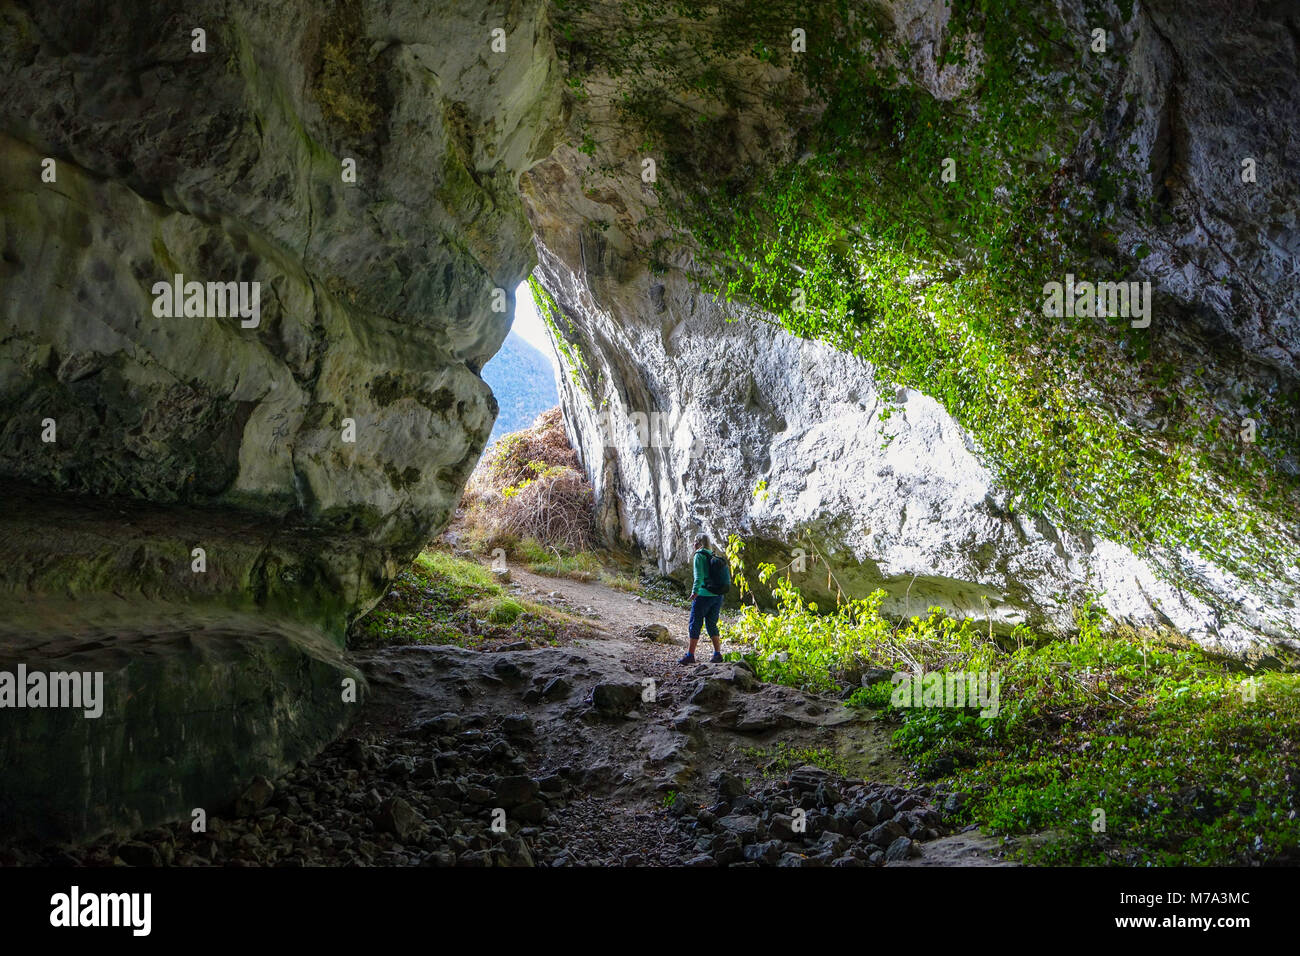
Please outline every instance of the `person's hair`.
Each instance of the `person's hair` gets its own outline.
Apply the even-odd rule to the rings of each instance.
[[[709,545],[709,540],[706,535],[700,534],[695,539],[695,550],[707,549]]]

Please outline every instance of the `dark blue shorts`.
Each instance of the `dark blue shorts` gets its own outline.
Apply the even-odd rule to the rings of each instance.
[[[707,633],[712,637],[719,636],[718,619],[723,601],[723,596],[705,596],[696,594],[692,599],[689,627],[689,636],[692,641],[698,639],[702,626],[707,628]]]

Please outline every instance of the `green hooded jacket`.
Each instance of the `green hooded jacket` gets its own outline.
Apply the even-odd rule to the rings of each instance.
[[[694,577],[693,586],[693,594],[709,597],[717,596],[707,589],[704,585],[708,578],[709,566],[709,556],[713,553],[705,549],[701,549],[694,554],[693,572]]]

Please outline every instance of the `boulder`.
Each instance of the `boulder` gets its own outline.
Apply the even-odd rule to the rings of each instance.
[[[900,836],[890,844],[885,852],[885,859],[889,862],[902,862],[914,856],[920,855],[920,850],[912,840],[906,836]]]
[[[745,794],[746,788],[743,780],[737,775],[724,770],[715,772],[710,779],[711,784],[723,799],[730,800]]]
[[[521,775],[514,775],[503,778],[497,783],[493,799],[495,804],[508,810],[534,800],[540,791],[537,781],[527,776]]]
[[[759,835],[760,821],[757,816],[745,814],[741,815],[732,814],[719,818],[716,825],[719,829],[737,835],[744,843],[753,842]]]
[[[888,820],[869,831],[866,838],[869,843],[880,848],[887,848],[900,838],[907,836],[907,831],[902,825],[893,820]]]
[[[769,823],[769,831],[773,838],[786,841],[798,839],[804,834],[795,832],[794,826],[795,822],[793,816],[789,814],[774,814]]]
[[[695,690],[689,696],[690,703],[704,710],[712,711],[720,709],[730,701],[731,689],[727,682],[716,678],[705,678],[698,683]]]
[[[407,801],[400,797],[392,797],[383,801],[377,811],[374,820],[377,830],[393,834],[399,842],[405,843],[411,840],[425,822],[420,815]]]
[[[675,644],[680,643],[673,638],[669,630],[665,625],[657,623],[649,623],[635,627],[632,634],[636,640],[652,643],[667,644]]]
[[[130,842],[119,845],[116,852],[123,862],[130,866],[137,867],[157,867],[162,866],[163,860],[157,847],[141,842]]]
[[[594,686],[592,694],[592,703],[597,711],[607,716],[623,716],[636,707],[641,701],[642,688],[639,684],[610,682],[603,682]]]
[[[275,791],[271,782],[259,774],[236,800],[233,808],[235,815],[240,817],[251,816],[264,808],[271,799]]]

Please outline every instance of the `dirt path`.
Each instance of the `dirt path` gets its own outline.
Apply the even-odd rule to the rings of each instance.
[[[687,644],[689,609],[631,594],[600,583],[542,576],[517,567],[510,572],[512,592],[584,617],[601,632],[600,645],[611,652],[636,678],[654,680],[658,696],[674,702],[681,688],[694,688],[701,676],[723,665],[707,665],[707,654],[711,653],[707,635],[701,635],[700,662],[693,667],[677,663]],[[771,751],[780,746],[830,751],[850,770],[893,785],[905,779],[904,766],[889,744],[888,732],[875,723],[873,716],[847,711],[836,702],[822,701],[791,691],[796,696],[787,704],[802,715],[812,711],[829,715],[828,726],[818,733],[807,734],[796,731],[778,735],[749,728],[754,738],[733,742],[730,764],[736,769],[758,774],[764,761],[753,751]],[[636,636],[653,623],[668,629],[663,639],[649,640]],[[724,640],[723,653],[740,649]],[[783,714],[775,722],[789,725],[793,719]]]
[[[511,571],[511,591],[585,617],[604,633],[607,646],[617,654],[630,672],[656,680],[659,690],[671,700],[681,686],[693,687],[694,672],[708,664],[685,667],[676,663],[687,642],[688,609],[615,589],[603,583],[542,576],[520,567]],[[651,823],[655,816],[645,812],[644,799],[629,801],[626,792],[617,800],[589,800],[588,812],[578,813],[568,836],[578,845],[590,844],[589,829],[604,835],[593,837],[601,847],[606,839],[619,843],[618,834],[640,831],[645,845],[601,860],[632,865],[674,862],[673,851],[663,849],[672,840]],[[903,765],[888,742],[888,732],[870,721],[844,721],[842,731],[811,735],[822,746],[828,745],[843,765],[867,779],[895,783],[906,777]],[[976,832],[956,832],[931,841],[921,854],[890,863],[896,866],[1004,866],[999,841]],[[723,771],[763,773],[753,754],[759,747],[728,748],[724,737],[722,748],[713,752],[714,762]],[[635,634],[647,624],[661,624],[669,632],[665,643],[636,640]],[[807,733],[780,734],[791,747],[809,739]],[[724,641],[723,653],[738,649]],[[702,635],[702,646],[707,650],[707,635]],[[681,782],[689,784],[689,774],[683,774]],[[827,701],[828,712],[835,705]]]
[[[678,645],[684,646],[686,642],[689,610],[660,601],[629,594],[599,582],[584,582],[566,578],[555,578],[539,575],[519,566],[511,569],[511,589],[541,603],[550,603],[561,608],[590,618],[612,637],[626,637],[636,628],[648,623],[663,624]]]

